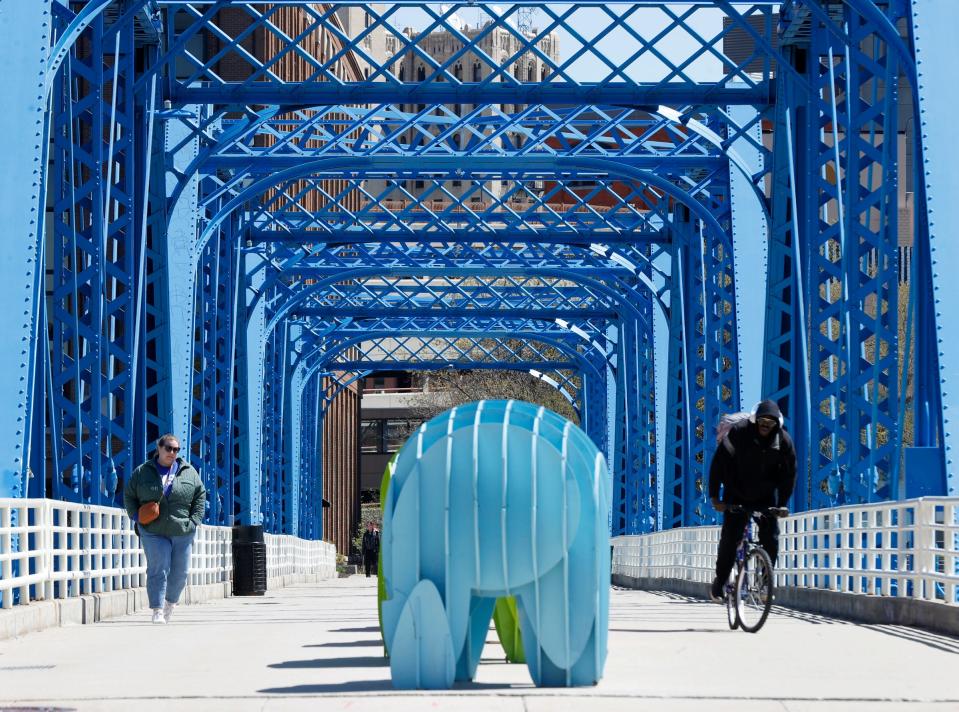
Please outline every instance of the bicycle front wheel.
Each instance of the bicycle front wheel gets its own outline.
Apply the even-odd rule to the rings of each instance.
[[[737,579],[735,592],[736,608],[740,625],[744,631],[755,633],[762,627],[768,616],[771,607],[773,595],[773,567],[769,556],[764,549],[756,547],[749,550]]]

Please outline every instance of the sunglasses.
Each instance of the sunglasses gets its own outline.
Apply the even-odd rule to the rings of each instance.
[[[177,453],[179,452],[181,448],[179,447],[175,447],[168,445],[164,445],[163,447],[166,451],[170,452]]]
[[[765,417],[758,417],[757,420],[757,424],[760,424],[772,427],[773,426],[778,425],[778,420],[776,419]]]

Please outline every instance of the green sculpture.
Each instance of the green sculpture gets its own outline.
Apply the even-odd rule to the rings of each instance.
[[[377,585],[378,593],[377,598],[378,620],[380,628],[381,636],[383,635],[382,616],[382,609],[383,603],[387,598],[387,591],[385,579],[383,573],[383,557],[379,556],[377,564]],[[395,466],[396,454],[389,461],[382,477],[380,491],[380,505],[381,511],[386,498],[394,465]],[[384,636],[384,655],[388,657],[389,653]]]
[[[517,609],[516,599],[512,596],[497,598],[493,614],[493,619],[499,640],[505,652],[507,661],[511,663],[526,663]]]

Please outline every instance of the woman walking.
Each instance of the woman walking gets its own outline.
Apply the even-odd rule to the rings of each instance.
[[[196,530],[205,513],[206,492],[198,472],[184,459],[179,457],[180,443],[173,434],[165,434],[158,440],[156,454],[134,470],[124,489],[124,505],[129,516],[135,523],[147,561],[147,591],[153,624],[163,624],[169,622],[185,585]]]

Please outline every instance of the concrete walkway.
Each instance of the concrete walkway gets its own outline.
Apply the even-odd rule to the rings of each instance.
[[[170,626],[151,626],[148,612],[91,625],[47,630],[0,643],[0,706],[92,710],[348,710],[386,712],[427,709],[502,712],[737,711],[782,710],[789,711],[959,709],[959,639],[891,626],[864,626],[778,609],[758,636],[728,630],[723,607],[676,595],[613,590],[608,658],[604,680],[597,687],[562,690],[533,688],[524,666],[506,664],[492,631],[476,681],[436,695],[393,691],[377,628],[374,579],[353,577],[278,590],[260,598],[237,598],[178,609]]]

